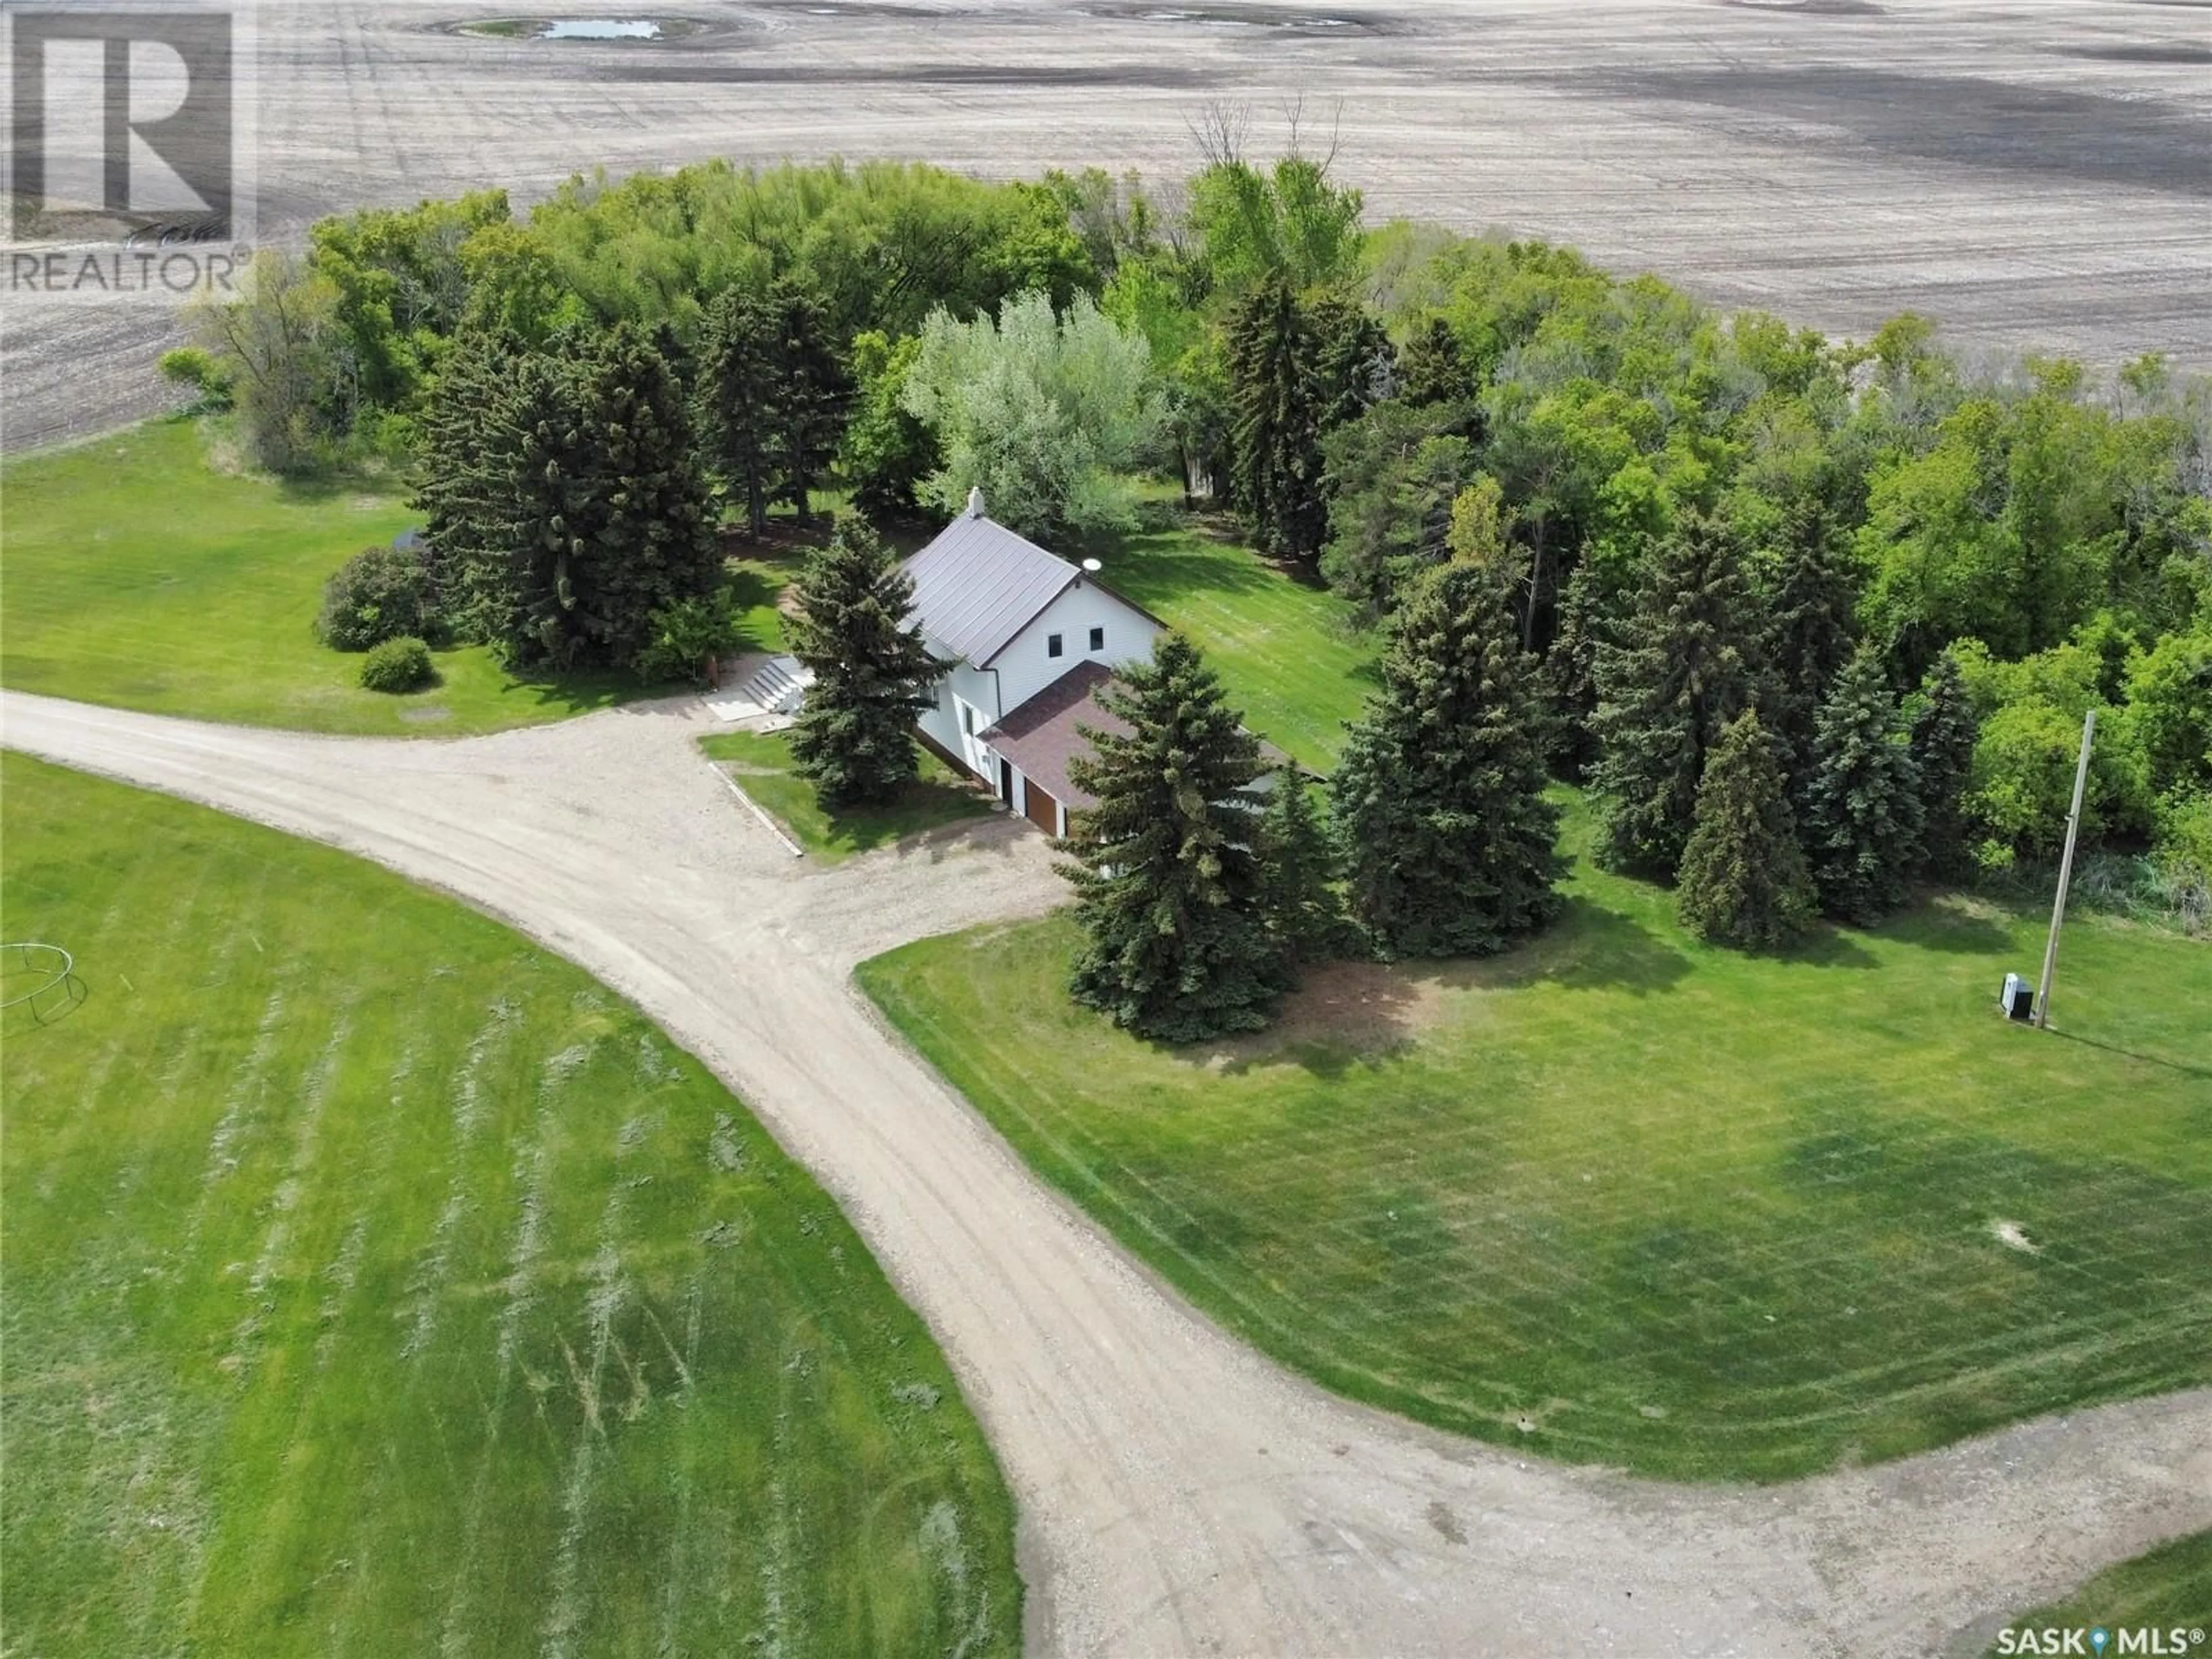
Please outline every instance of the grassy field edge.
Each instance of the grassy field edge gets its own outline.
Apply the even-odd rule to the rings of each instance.
[[[9,1026],[5,1152],[9,1478],[0,1522],[9,1557],[46,1565],[9,1584],[10,1635],[32,1651],[335,1651],[343,1629],[437,1645],[437,1604],[452,1595],[479,1652],[538,1651],[551,1619],[596,1646],[612,1610],[740,1633],[749,1620],[795,1652],[973,1635],[975,1652],[1018,1651],[1024,1601],[1012,1492],[940,1349],[831,1197],[707,1067],[629,1001],[493,915],[353,855],[192,803],[9,751],[3,755],[9,932],[64,935],[93,998],[31,1035]],[[501,1527],[468,1547],[480,1595],[456,1589],[472,1467],[495,1472]],[[495,1335],[531,1385],[503,1396],[482,1375]],[[577,1534],[590,1545],[571,1589],[552,1595]],[[121,1479],[118,1455],[156,1471],[152,1485]],[[595,1504],[575,1507],[590,1446]],[[543,1248],[511,1266],[542,1212]],[[593,1390],[593,1332],[609,1376]]]

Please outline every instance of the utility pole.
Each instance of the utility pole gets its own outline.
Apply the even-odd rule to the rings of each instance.
[[[2061,926],[2066,904],[2083,802],[2096,715],[2093,707],[2086,715],[2053,912],[2042,970],[2033,1021],[2038,1028],[2047,1028],[2050,995]]]

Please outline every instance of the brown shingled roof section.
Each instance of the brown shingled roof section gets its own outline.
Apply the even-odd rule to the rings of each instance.
[[[1089,660],[1079,663],[980,737],[1072,811],[1096,805],[1096,798],[1076,786],[1066,772],[1070,759],[1090,752],[1091,744],[1076,728],[1085,726],[1120,735],[1132,730],[1127,721],[1104,709],[1097,701],[1097,690],[1114,677],[1110,668]],[[1285,753],[1261,738],[1261,757],[1270,770],[1303,769]]]
[[[981,739],[1072,811],[1094,805],[1096,798],[1077,787],[1066,773],[1070,759],[1089,752],[1091,744],[1077,730],[1079,725],[1121,734],[1131,729],[1127,722],[1106,712],[1095,700],[1096,690],[1112,678],[1112,671],[1101,663],[1080,662],[981,735]]]

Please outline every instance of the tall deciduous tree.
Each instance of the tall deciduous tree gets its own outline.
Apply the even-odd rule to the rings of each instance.
[[[1962,878],[1971,868],[1969,827],[1964,803],[1971,783],[1978,721],[1956,657],[1948,651],[1940,655],[1926,677],[1910,723],[1910,748],[1917,777],[1923,867],[1929,874],[1945,880]]]
[[[1498,573],[1457,561],[1425,575],[1410,589],[1394,619],[1382,666],[1382,690],[1352,732],[1333,781],[1334,818],[1352,914],[1385,956],[1421,956],[1493,953],[1547,923],[1559,909],[1558,811],[1546,798],[1544,718],[1535,661],[1522,652]]]
[[[924,479],[942,464],[939,447],[927,428],[902,405],[906,381],[921,348],[919,336],[906,336],[894,342],[883,333],[871,331],[856,335],[852,344],[852,366],[857,390],[838,457],[838,470],[852,486],[855,507],[876,519],[913,515],[919,507],[918,490]]]
[[[1752,701],[1753,642],[1763,630],[1735,550],[1722,526],[1692,516],[1653,550],[1618,645],[1601,644],[1595,658],[1599,702],[1593,723],[1601,747],[1591,784],[1603,798],[1604,854],[1616,866],[1668,877],[1674,872],[1691,831],[1705,766],[1723,729]]]
[[[1119,328],[1086,296],[1078,296],[1062,318],[1043,294],[1031,293],[1006,302],[995,324],[988,317],[961,324],[943,310],[930,316],[902,395],[903,407],[928,428],[942,447],[943,465],[921,487],[924,501],[957,513],[971,487],[980,487],[998,520],[1029,535],[1125,526],[1133,520],[1134,500],[1122,476],[1151,446],[1164,416],[1152,379],[1149,349],[1142,335]]]
[[[1279,945],[1268,927],[1267,887],[1256,848],[1260,810],[1252,787],[1262,769],[1256,740],[1246,732],[1195,647],[1178,634],[1160,637],[1150,662],[1128,665],[1098,696],[1102,708],[1128,724],[1127,732],[1085,730],[1095,753],[1071,762],[1070,775],[1097,804],[1076,816],[1062,870],[1077,890],[1076,916],[1085,934],[1071,981],[1074,998],[1143,1036],[1182,1043],[1265,1026],[1289,977]]]
[[[1682,858],[1678,890],[1678,908],[1685,925],[1710,942],[1755,949],[1778,946],[1803,933],[1812,920],[1816,896],[1786,797],[1785,777],[1777,744],[1750,709],[1729,724],[1713,750],[1698,793],[1694,829]]]
[[[1823,908],[1831,916],[1869,926],[1904,904],[1919,858],[1922,821],[1918,769],[1910,751],[1905,720],[1887,683],[1882,654],[1869,645],[1854,653],[1817,714],[1803,825],[1803,844]]]
[[[836,807],[885,800],[918,774],[915,716],[930,703],[930,690],[942,672],[907,618],[913,604],[913,584],[880,539],[863,524],[847,520],[823,550],[810,557],[797,583],[797,611],[787,625],[793,655],[815,675],[793,732],[791,745],[799,772],[813,782],[825,804]]]
[[[258,256],[249,269],[245,297],[227,302],[197,301],[191,311],[195,335],[229,384],[248,454],[255,464],[279,474],[303,475],[329,463],[352,424],[360,392],[356,370],[339,323],[340,291],[309,262],[276,248]]]

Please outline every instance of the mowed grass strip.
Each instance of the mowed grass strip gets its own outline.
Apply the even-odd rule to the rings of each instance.
[[[921,774],[893,800],[882,805],[854,807],[833,812],[823,805],[813,785],[794,771],[787,732],[734,732],[701,738],[701,747],[818,863],[835,866],[856,854],[890,845],[927,830],[991,815],[993,799],[927,750],[921,751]]]
[[[2203,1651],[2207,1634],[2212,1634],[2212,1530],[2186,1536],[2100,1573],[2063,1601],[2006,1620],[2008,1629],[2037,1632],[2037,1646],[2032,1649],[2015,1644],[2014,1652],[2059,1650],[2043,1644],[2042,1632],[2105,1628],[2109,1634],[2106,1654],[2160,1652],[2177,1655]],[[2156,1648],[2139,1636],[2120,1648],[2118,1632],[2159,1632]],[[1994,1641],[1985,1652],[1993,1658],[2003,1650]]]
[[[349,556],[417,522],[398,489],[356,484],[303,485],[216,470],[208,460],[212,428],[183,418],[155,421],[62,450],[10,460],[0,468],[0,682],[13,689],[168,714],[346,733],[454,735],[545,722],[642,695],[635,676],[605,672],[534,682],[511,678],[481,646],[436,652],[439,684],[406,696],[369,692],[356,684],[362,656],[326,649],[312,633],[325,581]]]
[[[5,756],[6,937],[47,939],[72,949],[89,996],[64,1019],[5,1030],[4,1407],[9,1465],[0,1511],[11,1650],[58,1654],[1006,1653],[1019,1646],[1011,1499],[939,1352],[826,1195],[703,1069],[591,979],[489,921],[356,860],[201,809]]]
[[[1224,521],[1177,515],[1166,526],[1114,538],[1099,549],[1105,584],[1185,634],[1201,648],[1249,727],[1309,767],[1328,772],[1342,750],[1345,722],[1358,718],[1373,679],[1378,641],[1358,627],[1353,610],[1340,595],[1291,580],[1232,537]]]
[[[917,942],[861,966],[860,984],[1036,1168],[1231,1328],[1334,1389],[1443,1426],[1549,1455],[1674,1477],[1771,1479],[1908,1453],[2046,1411],[2212,1380],[2212,950],[2104,921],[2069,924],[2049,1035],[2005,1024],[1994,1010],[2002,974],[2039,960],[2039,922],[1946,898],[1872,933],[1829,933],[1790,957],[1747,957],[1700,945],[1674,923],[1670,894],[1593,870],[1579,803],[1567,824],[1575,864],[1565,919],[1535,945],[1495,962],[1319,971],[1275,1033],[1209,1050],[1177,1051],[1138,1042],[1071,1004],[1064,989],[1077,932],[1066,916]]]

